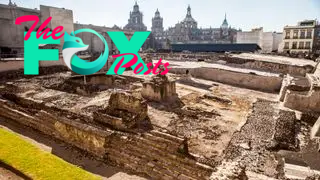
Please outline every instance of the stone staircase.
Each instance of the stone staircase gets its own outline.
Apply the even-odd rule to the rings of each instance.
[[[187,153],[186,142],[182,139],[157,131],[151,131],[151,132],[132,137],[121,137],[108,143],[106,149],[109,159],[117,164],[120,164],[132,170],[147,174],[156,179],[208,179],[213,169],[210,167],[199,163]]]

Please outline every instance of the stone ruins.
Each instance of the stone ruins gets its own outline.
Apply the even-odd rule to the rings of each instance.
[[[5,122],[14,126],[31,128],[43,136],[48,136],[81,150],[94,157],[95,161],[106,163],[113,167],[120,167],[123,171],[148,179],[209,179],[213,180],[228,179],[296,179],[316,178],[320,171],[319,139],[320,135],[320,70],[316,62],[277,56],[253,54],[222,54],[200,53],[193,54],[169,53],[141,54],[146,62],[157,62],[160,58],[169,63],[171,69],[167,75],[136,75],[129,69],[122,75],[109,76],[104,74],[111,65],[107,65],[98,73],[86,76],[74,74],[64,66],[62,59],[58,62],[44,61],[40,63],[40,76],[23,76],[23,60],[0,61],[0,116],[2,120],[0,125],[5,126]]]

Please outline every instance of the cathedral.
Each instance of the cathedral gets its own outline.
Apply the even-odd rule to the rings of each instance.
[[[148,47],[152,47],[158,49],[165,48],[169,48],[169,44],[176,43],[220,43],[236,43],[236,35],[238,31],[242,31],[231,27],[228,23],[226,15],[220,27],[218,28],[198,28],[198,24],[196,20],[192,17],[190,4],[187,9],[186,17],[180,22],[169,28],[166,31],[163,26],[163,19],[160,14],[159,10],[157,9],[154,16],[152,20],[151,34],[147,41]],[[146,31],[147,27],[143,23],[143,14],[139,11],[139,7],[136,1],[133,8],[133,12],[130,12],[130,17],[127,25],[123,28],[127,30],[140,31]]]
[[[153,19],[152,17],[152,27],[151,29],[156,41],[160,43],[163,48],[168,46],[168,42],[173,43],[235,43],[236,39],[236,35],[239,30],[230,27],[227,21],[226,14],[224,19],[220,28],[198,28],[196,20],[192,16],[191,11],[191,7],[188,5],[186,17],[181,22],[176,24],[174,27],[170,27],[164,31],[163,28],[163,19],[160,15],[158,8]]]

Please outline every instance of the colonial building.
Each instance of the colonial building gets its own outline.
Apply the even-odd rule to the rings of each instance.
[[[133,5],[133,10],[132,12],[130,11],[128,22],[128,23],[124,28],[124,29],[136,31],[146,31],[147,29],[147,28],[143,23],[143,14],[144,13],[140,12],[139,7],[136,1],[134,7]]]
[[[188,6],[186,16],[181,22],[177,23],[174,27],[169,27],[167,30],[163,31],[163,19],[160,15],[158,8],[155,14],[154,18],[152,18],[152,27],[151,29],[156,41],[161,43],[163,47],[168,48],[168,43],[234,43],[236,40],[236,33],[239,31],[230,27],[227,21],[226,14],[224,19],[220,28],[198,28],[198,24],[196,20],[192,16],[191,12],[191,8],[192,7]]]
[[[260,46],[262,52],[267,53],[274,52],[278,51],[279,45],[282,41],[282,33],[272,32],[264,32],[262,27],[258,28],[255,28],[250,31],[238,32],[237,35],[237,40],[236,42],[240,44],[256,44]]]
[[[318,25],[316,20],[304,20],[306,21],[297,22],[299,23],[295,26],[285,26],[283,31],[284,35],[283,38],[283,42],[281,50],[284,52],[297,53],[306,53],[310,52],[315,51],[316,47],[318,43],[318,36],[316,28],[317,29]]]

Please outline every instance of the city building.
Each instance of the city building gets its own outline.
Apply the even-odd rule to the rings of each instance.
[[[36,31],[45,20],[51,16],[52,18],[51,22],[46,26],[52,30],[58,26],[63,26],[66,32],[70,33],[74,30],[73,23],[73,14],[72,10],[62,8],[58,8],[47,6],[40,5],[40,10],[36,9],[32,9],[20,7],[14,3],[10,0],[8,5],[0,4],[0,22],[1,26],[0,31],[0,52],[3,54],[12,54],[10,53],[18,54],[23,52],[24,46],[24,32],[29,30],[35,21],[24,22],[20,25],[16,25],[15,21],[18,17],[26,15],[35,15],[39,17],[39,22],[34,30]],[[61,44],[63,44],[63,37],[61,40]]]
[[[247,44],[245,43],[251,44],[253,43],[258,45],[261,47],[261,51],[265,53],[268,53],[278,51],[279,45],[281,44],[282,40],[282,33],[272,32],[263,32],[263,28],[261,26],[260,28],[256,28],[249,31],[237,32],[237,38],[236,42],[242,44],[242,43]]]
[[[24,22],[20,25],[16,25],[15,21],[18,17],[26,15],[35,15],[39,17],[39,22],[36,27],[33,31],[37,31],[41,24],[49,17],[49,16],[53,18],[47,26],[47,28],[53,29],[59,26],[63,26],[65,31],[70,34],[73,31],[80,29],[87,28],[92,29],[103,35],[106,40],[108,44],[110,54],[119,52],[106,32],[109,31],[124,31],[125,35],[129,38],[133,35],[133,31],[123,30],[115,25],[114,27],[96,26],[91,24],[85,25],[87,24],[74,23],[73,16],[73,11],[64,8],[60,8],[40,5],[40,10],[36,9],[32,9],[20,7],[14,3],[10,0],[8,4],[0,4],[0,22],[1,26],[0,31],[0,53],[1,57],[16,56],[21,56],[24,52],[24,32],[30,29],[34,22],[32,21]],[[98,37],[93,35],[89,33],[81,33],[77,36],[81,37],[84,43],[90,45],[87,51],[93,54],[96,53],[101,53],[104,49],[104,45],[102,41]],[[64,38],[60,38],[60,45],[55,45],[49,48],[57,48],[61,50],[64,42]]]
[[[228,25],[226,14],[221,26],[218,28],[198,28],[198,24],[196,20],[192,16],[191,11],[191,7],[188,5],[186,17],[182,21],[177,23],[174,27],[170,27],[166,30],[163,30],[163,20],[158,10],[156,11],[155,15],[152,19],[152,27],[151,29],[157,42],[160,42],[164,48],[169,48],[167,44],[176,43],[195,43],[193,44],[202,43],[226,43],[224,44],[231,43],[235,43],[236,39],[236,35],[239,30],[232,28]]]
[[[318,24],[317,26],[316,24],[315,31],[314,39],[313,48],[313,52],[317,54],[318,55],[320,55],[320,24]]]
[[[319,40],[319,32],[316,36],[317,29],[318,25],[316,20],[304,20],[306,21],[297,22],[299,23],[295,26],[285,26],[283,32],[284,33],[282,47],[281,46],[283,52],[292,53],[309,53],[315,50],[314,44],[318,45],[319,41],[315,43],[314,42],[318,40]]]
[[[234,43],[234,44],[229,43],[227,44],[217,44],[203,43],[197,44],[191,43],[187,43],[183,44],[179,43],[180,44],[171,44],[172,47],[171,48],[173,52],[181,52],[185,51],[196,52],[214,52],[218,53],[231,52],[237,53],[246,52],[255,52],[261,50],[261,48],[256,44],[255,43],[251,44],[247,43],[241,44]]]
[[[133,10],[132,12],[130,11],[128,22],[128,24],[123,28],[127,30],[138,31],[146,31],[147,29],[143,22],[143,13],[139,11],[139,6],[136,1],[134,7],[133,5]]]

